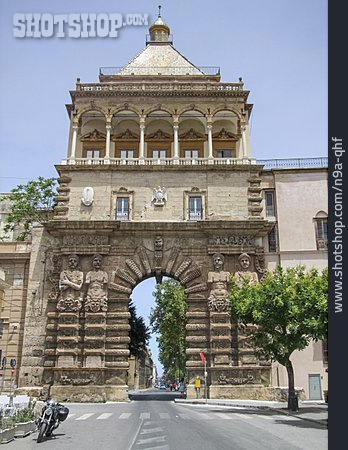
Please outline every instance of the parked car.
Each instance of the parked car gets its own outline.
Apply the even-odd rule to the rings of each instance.
[[[161,390],[165,390],[166,389],[166,385],[164,384],[160,384],[160,388]]]

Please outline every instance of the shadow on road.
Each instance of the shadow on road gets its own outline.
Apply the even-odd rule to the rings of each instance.
[[[181,394],[178,392],[167,391],[151,390],[148,390],[144,391],[129,391],[129,398],[130,400],[141,401],[172,401],[176,398],[182,398]]]

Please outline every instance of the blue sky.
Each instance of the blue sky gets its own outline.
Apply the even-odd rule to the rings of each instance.
[[[327,0],[246,0],[242,1],[220,0],[213,2],[206,0],[131,0],[125,1],[109,0],[0,0],[0,55],[2,68],[0,72],[0,192],[7,192],[19,183],[42,176],[56,176],[54,165],[66,156],[69,124],[65,104],[70,102],[69,90],[74,89],[76,78],[80,77],[82,82],[97,82],[99,66],[122,66],[144,47],[147,28],[131,26],[121,29],[118,38],[97,38],[81,39],[63,38],[21,39],[13,37],[13,13],[49,13],[53,14],[76,13],[149,13],[151,23],[157,17],[157,4],[162,3],[162,17],[170,27],[174,37],[174,46],[196,65],[221,67],[222,81],[237,81],[242,75],[246,88],[251,91],[249,100],[254,106],[251,123],[251,147],[253,156],[259,159],[326,156],[327,149]]]

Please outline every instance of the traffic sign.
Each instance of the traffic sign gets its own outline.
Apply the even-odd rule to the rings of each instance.
[[[7,360],[6,357],[3,357],[2,359],[1,366],[2,364],[2,368],[3,370],[6,366],[6,364]]]
[[[15,358],[11,358],[10,363],[11,368],[14,368],[16,365],[16,359]]]

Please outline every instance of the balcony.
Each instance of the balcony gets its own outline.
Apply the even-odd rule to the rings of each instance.
[[[302,158],[280,159],[258,160],[254,158],[157,158],[108,158],[86,158],[64,159],[60,162],[63,165],[88,166],[93,165],[102,166],[100,165],[121,166],[194,166],[217,165],[221,166],[246,165],[259,165],[264,166],[262,170],[283,169],[295,169],[318,168],[328,168],[328,157],[319,157],[317,158]]]
[[[256,164],[256,160],[248,158],[169,158],[162,158],[158,159],[150,158],[112,158],[108,159],[102,158],[96,158],[92,159],[88,158],[76,158],[74,159],[63,159],[61,163],[63,165],[86,166],[94,165],[99,166],[107,165],[114,166],[203,166],[208,165],[231,166],[244,164],[245,165]]]

